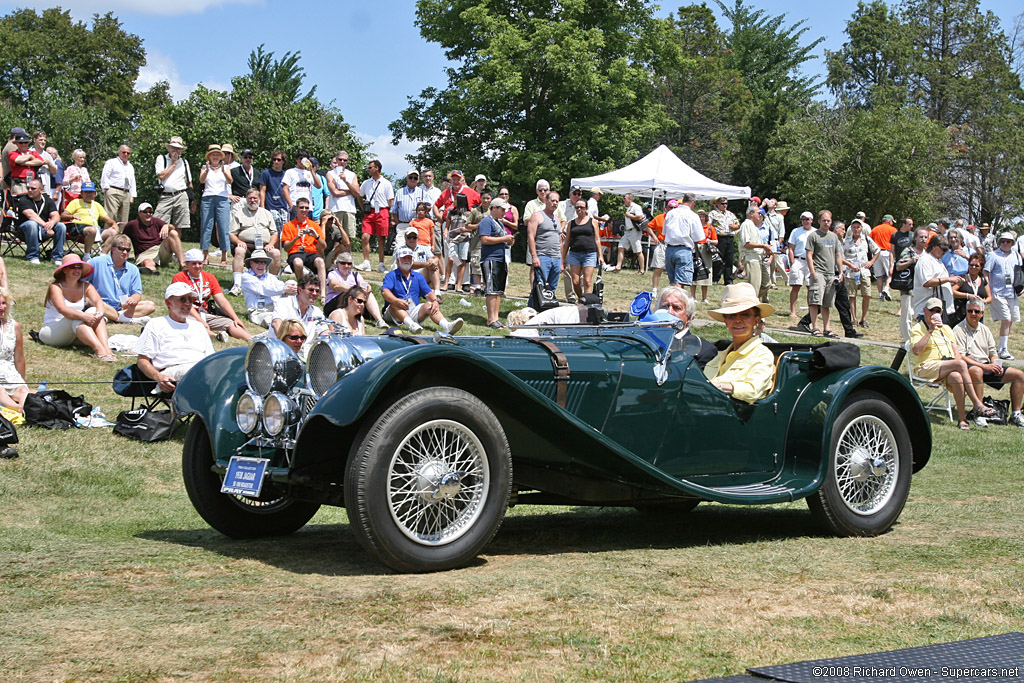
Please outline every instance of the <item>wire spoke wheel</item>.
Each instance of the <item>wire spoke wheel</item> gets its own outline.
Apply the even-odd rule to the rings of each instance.
[[[489,476],[486,452],[479,439],[463,424],[449,419],[438,419],[422,424],[405,436],[392,456],[388,472],[388,494],[391,516],[403,534],[415,542],[430,546],[448,543],[462,536],[478,518],[488,495]]]
[[[819,524],[831,532],[841,536],[874,536],[888,531],[900,515],[908,497],[912,475],[913,447],[903,415],[885,396],[873,391],[858,391],[848,398],[833,425],[830,443],[828,470],[819,490],[807,498],[808,505]]]
[[[895,437],[887,425],[875,415],[863,415],[851,421],[841,433],[836,453],[835,474],[837,487],[842,500],[852,512],[862,515],[873,514],[884,507],[892,497],[899,472],[898,448]]]

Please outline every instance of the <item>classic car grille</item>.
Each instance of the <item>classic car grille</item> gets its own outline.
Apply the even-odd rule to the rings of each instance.
[[[309,355],[307,369],[310,381],[308,386],[318,397],[323,395],[337,380],[338,373],[332,349],[326,344],[318,344],[313,347]]]
[[[246,372],[248,384],[253,391],[259,395],[265,395],[272,390],[274,382],[274,369],[270,351],[265,345],[257,344],[250,347],[246,363]]]

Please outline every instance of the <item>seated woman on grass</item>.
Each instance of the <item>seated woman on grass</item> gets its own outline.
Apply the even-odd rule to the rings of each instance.
[[[64,256],[61,264],[54,272],[54,281],[49,285],[45,301],[43,325],[39,334],[40,342],[55,347],[65,347],[77,343],[85,345],[93,350],[96,358],[106,362],[114,362],[116,357],[109,347],[106,323],[102,313],[103,303],[97,290],[90,284],[82,281],[82,277],[92,273],[93,267],[74,254]]]
[[[14,302],[13,297],[6,286],[0,286],[0,406],[11,408],[22,412],[25,398],[30,392],[24,380],[25,370],[25,359],[23,345],[22,326],[10,316],[11,307]]]

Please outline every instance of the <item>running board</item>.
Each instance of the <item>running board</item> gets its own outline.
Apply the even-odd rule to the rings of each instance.
[[[738,486],[719,486],[715,487],[703,486],[688,480],[678,480],[683,484],[685,489],[705,499],[723,503],[742,504],[762,504],[794,501],[812,494],[817,490],[818,482],[800,478],[796,478],[785,483],[756,483]]]

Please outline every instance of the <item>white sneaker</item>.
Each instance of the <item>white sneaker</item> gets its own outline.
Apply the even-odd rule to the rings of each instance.
[[[361,271],[367,272],[371,270],[372,266],[368,260],[364,260],[363,262],[359,264],[356,268]]]
[[[387,329],[389,326],[387,322],[383,319],[378,319],[375,324],[377,328],[383,329]]]
[[[1005,360],[1014,360],[1015,358],[1007,350],[1003,350],[998,353],[1000,359]]]
[[[975,417],[975,424],[979,427],[986,428],[989,426],[986,418],[981,416]]]
[[[33,258],[29,260],[29,263],[33,265],[40,265],[40,263],[41,263],[39,258]]]
[[[404,324],[411,333],[416,334],[420,333],[423,329],[422,325],[411,320],[412,319],[407,319]]]
[[[456,318],[455,320],[447,322],[447,323],[444,327],[445,332],[452,335],[456,334],[460,331],[464,324],[464,320],[461,318]]]
[[[130,324],[145,326],[151,319],[151,316],[142,316],[141,317],[131,318],[129,321]]]
[[[1008,420],[1008,424],[1013,425],[1020,427],[1024,427],[1024,415],[1021,411],[1017,411],[1012,414]]]
[[[384,263],[380,262],[377,267],[376,272],[381,273],[386,273],[387,269]]]
[[[229,338],[228,332],[222,330],[216,334],[216,339],[222,343],[226,343]]]
[[[240,284],[236,284],[231,287],[232,288],[228,291],[229,295],[237,297],[243,294]]]

